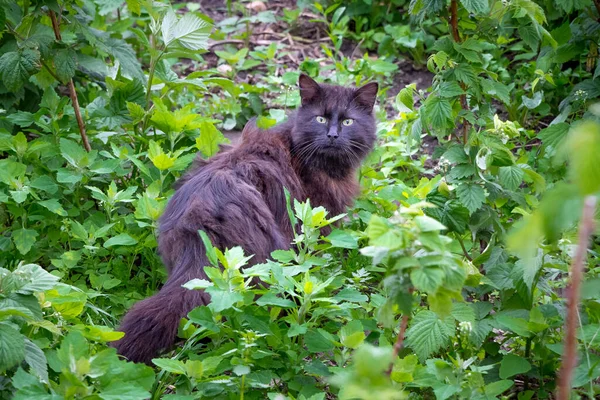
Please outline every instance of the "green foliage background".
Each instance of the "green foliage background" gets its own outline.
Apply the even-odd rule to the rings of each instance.
[[[436,399],[553,398],[563,349],[566,286],[584,197],[600,194],[600,64],[598,55],[600,3],[590,0],[364,0],[317,2],[225,2],[202,8],[198,3],[96,0],[0,1],[0,397],[19,399],[330,399]],[[241,129],[253,115],[264,129],[281,121],[299,102],[296,85],[300,71],[335,85],[379,81],[378,145],[360,171],[362,194],[345,216],[330,216],[324,208],[292,202],[289,216],[304,227],[294,240],[295,250],[274,252],[269,262],[244,269],[249,257],[240,249],[215,249],[207,242],[211,263],[206,269],[209,280],[192,280],[185,287],[210,292],[212,304],[194,309],[180,324],[180,346],[147,366],[121,360],[107,343],[121,338],[117,323],[131,304],[154,293],[166,277],[156,250],[157,220],[173,192],[172,185],[198,153],[211,158],[228,139],[222,133]],[[597,398],[600,394],[600,244],[597,229],[590,246],[578,317],[578,359],[572,384],[572,398]],[[80,111],[92,151],[85,150],[76,116]],[[329,236],[320,238],[320,228],[342,219]],[[267,289],[249,284],[257,277],[269,285]]]

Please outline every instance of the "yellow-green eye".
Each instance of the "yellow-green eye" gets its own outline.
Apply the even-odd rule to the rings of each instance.
[[[353,124],[354,120],[352,119],[347,119],[343,120],[342,124],[345,126],[349,126]]]
[[[323,124],[324,124],[328,121],[327,120],[326,118],[321,116],[317,116],[316,119],[317,122]]]

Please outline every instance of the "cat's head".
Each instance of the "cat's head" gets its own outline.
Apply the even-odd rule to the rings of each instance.
[[[376,137],[376,126],[373,109],[378,89],[377,83],[369,83],[359,88],[353,88],[323,84],[319,84],[307,75],[301,75],[299,81],[301,105],[297,112],[292,137],[292,150],[294,155],[305,167],[320,169],[332,176],[344,177],[351,170],[358,167],[367,154],[372,150]]]

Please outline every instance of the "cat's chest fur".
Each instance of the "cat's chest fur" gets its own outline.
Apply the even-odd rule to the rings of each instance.
[[[310,200],[312,206],[323,206],[328,210],[331,217],[345,212],[347,207],[351,206],[353,200],[357,195],[359,191],[359,186],[353,173],[342,179],[335,179],[330,177],[323,171],[313,171],[301,171],[300,178],[303,184],[305,194]]]

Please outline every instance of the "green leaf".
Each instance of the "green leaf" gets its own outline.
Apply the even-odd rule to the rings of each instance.
[[[102,400],[142,400],[150,398],[150,393],[138,384],[116,380],[111,382],[97,394]]]
[[[472,307],[465,303],[453,303],[452,307],[451,314],[453,318],[460,322],[468,322],[475,323],[475,313]]]
[[[358,248],[358,240],[346,230],[337,229],[330,232],[332,233],[325,238],[331,243],[332,247],[340,248],[353,249]]]
[[[451,122],[452,112],[452,108],[449,100],[441,97],[431,96],[425,101],[425,116],[434,129],[443,129],[448,127]]]
[[[435,293],[442,283],[445,275],[443,271],[438,268],[432,267],[430,268],[417,268],[412,271],[410,275],[412,283],[418,290],[426,292],[431,294]]]
[[[182,361],[171,359],[156,358],[151,360],[155,365],[164,370],[171,373],[176,374],[186,374],[186,370],[185,365]]]
[[[212,286],[207,288],[206,292],[210,294],[211,298],[211,302],[208,307],[215,313],[218,313],[222,311],[233,307],[234,304],[244,299],[241,293],[224,290]]]
[[[496,381],[486,385],[484,389],[485,393],[488,397],[486,398],[495,398],[510,388],[514,383],[513,381],[505,380]]]
[[[513,354],[508,354],[503,357],[501,364],[500,363],[499,375],[501,379],[506,379],[515,375],[525,373],[531,370],[531,365],[526,359]]]
[[[317,353],[326,352],[334,349],[334,344],[329,334],[321,329],[310,329],[304,337],[304,342],[309,352],[313,353]]]
[[[41,201],[37,203],[46,208],[50,211],[58,215],[62,216],[66,216],[68,215],[66,211],[65,211],[57,199],[48,199],[50,200]]]
[[[560,147],[567,135],[569,131],[570,125],[567,123],[556,123],[558,124],[553,124],[539,132],[537,137],[541,140],[544,147],[550,146],[556,149]]]
[[[24,265],[20,265],[15,271],[23,279],[27,280],[26,284],[19,288],[18,293],[28,295],[48,290],[54,288],[59,280],[59,278],[49,273],[37,264],[26,264]]]
[[[35,243],[37,238],[38,234],[35,230],[22,228],[17,230],[13,231],[12,235],[12,239],[19,252],[23,255],[27,254]]]
[[[122,246],[129,246],[137,244],[138,242],[136,239],[125,233],[123,233],[108,239],[104,244],[104,248],[108,248],[119,245]]]
[[[565,145],[565,150],[568,155],[570,163],[569,168],[569,175],[578,187],[581,194],[586,195],[597,193],[600,189],[600,163],[598,157],[600,153],[600,124],[590,121],[585,121],[574,126]]]
[[[199,279],[195,278],[188,282],[181,286],[189,290],[202,290],[214,285],[213,283],[204,279]]]
[[[28,339],[25,339],[25,348],[24,346],[25,353],[24,357],[26,362],[30,367],[32,372],[33,372],[45,383],[49,383],[48,373],[47,360],[45,355],[43,351],[34,343]]]
[[[476,184],[467,183],[463,183],[456,188],[457,197],[464,206],[469,210],[470,214],[472,214],[476,211],[482,206],[485,201],[485,192],[482,187]]]
[[[505,166],[499,168],[499,180],[502,186],[509,190],[514,191],[520,186],[523,180],[524,176],[524,172],[520,167],[516,166]]]
[[[215,322],[211,310],[206,306],[201,306],[194,309],[188,313],[188,319],[194,323],[198,324],[207,329],[213,332],[218,333],[220,330],[219,326]]]
[[[134,50],[128,43],[123,40],[111,37],[109,37],[104,40],[99,40],[97,44],[100,50],[112,56],[119,61],[122,71],[126,74],[143,82],[145,78],[141,68],[141,65]]]
[[[464,90],[459,86],[457,82],[453,81],[448,82],[442,82],[438,89],[440,96],[446,98],[451,98],[459,96],[464,94]]]
[[[468,12],[478,15],[483,14],[489,12],[489,0],[460,0],[462,4]]]
[[[256,301],[256,304],[260,306],[271,305],[280,307],[285,308],[291,307],[295,307],[297,305],[293,301],[279,297],[274,293],[270,292],[264,295]]]
[[[60,80],[64,83],[68,82],[74,75],[77,65],[76,55],[75,51],[71,47],[66,49],[59,49],[54,56],[54,60],[55,70],[56,74]]]
[[[463,146],[459,145],[452,145],[443,153],[442,157],[452,163],[467,163],[470,161],[468,156],[465,151]]]
[[[209,23],[189,12],[187,13],[179,20],[173,10],[169,8],[162,22],[161,31],[164,44],[168,46],[175,42],[188,49],[196,51],[202,49],[206,49],[208,45],[208,39],[213,27]]]
[[[4,372],[21,362],[25,357],[25,344],[24,337],[14,328],[8,325],[0,323],[0,372]]]
[[[406,333],[406,342],[415,352],[421,361],[426,359],[441,348],[450,344],[450,339],[454,333],[454,322],[453,318],[440,319],[434,312],[427,310],[421,310],[415,316],[411,324]]]
[[[339,335],[341,344],[345,346],[352,349],[356,349],[360,345],[361,345],[366,337],[362,323],[358,320],[352,320],[345,326],[341,329]]]
[[[219,144],[226,143],[227,139],[223,135],[214,125],[214,124],[208,121],[203,121],[199,129],[201,134],[196,138],[196,146],[202,153],[206,158],[211,157],[218,152],[219,148]]]
[[[7,89],[11,91],[16,91],[22,87],[24,83],[28,81],[30,76],[36,73],[40,68],[40,54],[38,51],[30,49],[22,49],[22,50],[7,52],[0,57],[0,76]]]

